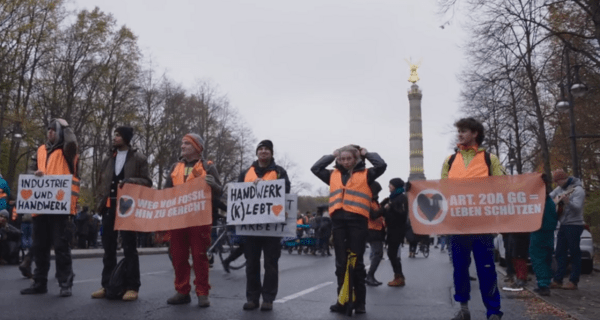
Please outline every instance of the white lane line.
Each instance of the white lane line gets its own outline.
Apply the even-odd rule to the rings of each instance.
[[[334,284],[332,283],[334,282],[330,281],[307,289],[299,292],[274,301],[276,303],[284,303],[288,301],[302,296],[312,292],[329,285]]]
[[[93,279],[77,280],[73,281],[73,284],[84,283],[90,282],[94,282],[101,281],[101,278],[95,278]],[[154,272],[144,273],[139,276],[142,276],[153,275],[157,274],[161,274],[171,272],[169,271],[157,271],[159,272]]]

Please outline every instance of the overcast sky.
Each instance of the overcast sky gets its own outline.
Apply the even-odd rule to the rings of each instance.
[[[456,23],[441,29],[442,20],[436,13],[435,0],[306,0],[302,1],[280,0],[211,0],[73,0],[72,8],[92,10],[96,6],[115,17],[119,25],[127,25],[137,36],[145,59],[151,58],[159,73],[165,72],[171,79],[191,89],[197,79],[208,79],[218,86],[252,129],[257,140],[272,139],[276,157],[285,154],[295,162],[300,179],[312,185],[314,193],[325,185],[310,172],[310,168],[321,156],[349,143],[358,144],[380,154],[389,166],[379,181],[385,188],[391,178],[398,177],[407,180],[409,173],[409,105],[407,96],[409,68],[404,59],[423,60],[418,72],[421,80],[417,83],[423,91],[422,108],[425,172],[427,179],[439,179],[443,159],[452,152],[453,122],[459,118],[459,86],[456,76],[465,62],[460,47],[464,42],[464,31]]]

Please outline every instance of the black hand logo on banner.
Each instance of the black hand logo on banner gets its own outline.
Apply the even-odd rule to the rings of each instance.
[[[417,202],[420,209],[422,211],[429,221],[431,221],[434,219],[441,209],[441,202],[443,201],[443,197],[439,194],[434,194],[431,199],[424,194],[420,194],[417,198]]]
[[[120,198],[119,207],[120,215],[124,216],[126,212],[127,213],[132,206],[134,202],[134,200],[130,198],[128,199]]]

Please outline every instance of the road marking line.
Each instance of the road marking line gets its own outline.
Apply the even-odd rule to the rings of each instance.
[[[332,283],[334,282],[330,281],[307,289],[299,292],[274,301],[276,303],[284,303],[288,301],[302,296],[312,292],[329,285],[334,284]]]
[[[73,281],[73,284],[83,283],[92,282],[101,281],[101,278],[96,278],[92,279],[78,280]],[[159,271],[157,272],[151,272],[142,274],[139,276],[145,276],[150,275],[161,274],[171,272],[169,271]]]

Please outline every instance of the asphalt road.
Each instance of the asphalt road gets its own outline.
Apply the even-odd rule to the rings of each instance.
[[[243,311],[242,306],[245,301],[245,270],[234,270],[228,275],[217,262],[209,274],[212,288],[210,293],[211,307],[204,309],[198,308],[196,298],[189,305],[173,306],[167,304],[165,300],[175,293],[173,283],[174,276],[172,268],[166,255],[145,255],[140,257],[142,287],[138,301],[128,302],[90,299],[90,294],[100,288],[101,258],[74,259],[75,280],[72,297],[62,298],[58,296],[59,289],[55,280],[49,281],[49,292],[43,295],[27,296],[20,295],[19,290],[30,285],[30,280],[22,278],[16,266],[0,266],[0,319],[195,319],[199,318],[206,319],[344,319],[348,317],[329,312],[329,306],[335,302],[336,292],[333,257],[325,257],[290,254],[283,250],[280,262],[280,279],[278,296],[272,312]],[[368,287],[366,314],[353,316],[360,319],[451,319],[458,307],[453,300],[452,268],[447,255],[433,249],[429,258],[418,257],[414,259],[408,259],[406,249],[401,253],[407,285],[401,288],[388,287],[385,283],[393,278],[393,274],[388,260],[382,262],[375,277],[385,284],[378,287]],[[522,300],[505,296],[503,291],[502,309],[505,313],[504,319],[531,319],[525,314],[526,306]],[[472,300],[470,304],[472,319],[485,319],[485,310],[480,298],[477,281],[472,281]],[[51,277],[54,273],[54,265],[49,272]],[[476,275],[473,265],[471,274]]]

